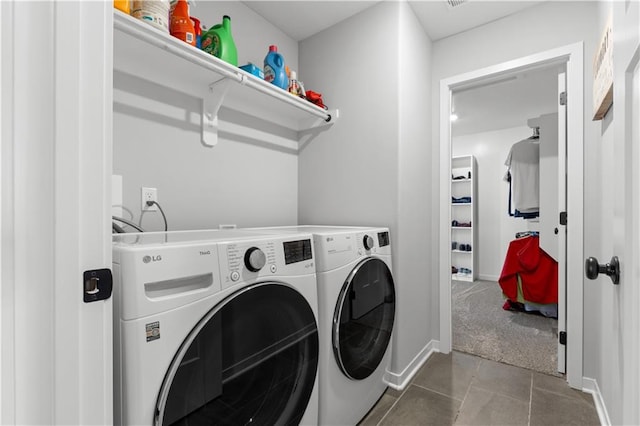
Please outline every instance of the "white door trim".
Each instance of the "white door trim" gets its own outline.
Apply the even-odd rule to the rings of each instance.
[[[112,31],[113,7],[110,2],[36,2],[0,1],[0,45],[2,49],[0,83],[0,193],[0,303],[0,424],[109,424],[113,423],[112,402],[112,300],[83,303],[83,271],[111,267],[110,190],[112,167]],[[35,50],[29,38],[22,37],[24,21],[39,30],[41,45]]]
[[[570,386],[581,389],[583,370],[583,324],[582,320],[583,310],[583,162],[584,101],[583,96],[583,43],[580,42],[440,80],[440,182],[439,243],[440,263],[439,267],[440,297],[440,350],[445,353],[451,352],[452,329],[451,324],[451,281],[450,224],[450,185],[448,185],[451,169],[450,115],[452,90],[499,78],[522,70],[548,66],[557,63],[567,63],[567,88],[569,108],[567,118],[568,137],[567,144],[567,210],[568,214],[567,237],[567,298],[569,302],[567,306],[567,369],[566,378]]]

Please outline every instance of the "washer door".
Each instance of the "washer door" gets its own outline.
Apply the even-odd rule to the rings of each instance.
[[[395,309],[395,289],[391,272],[385,263],[377,258],[367,258],[358,264],[347,278],[340,293],[334,314],[332,335],[334,353],[338,366],[347,377],[356,380],[363,380],[373,373],[383,359],[390,340],[393,326]]]
[[[197,425],[212,424],[221,425],[268,424],[297,425],[305,413],[315,382],[318,360],[318,338],[315,317],[312,309],[300,293],[284,284],[269,282],[248,287],[227,298],[208,313],[188,335],[175,357],[165,377],[158,399],[155,416],[155,425]]]

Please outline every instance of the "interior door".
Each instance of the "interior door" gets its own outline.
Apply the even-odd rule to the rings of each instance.
[[[557,345],[558,349],[558,372],[565,373],[566,369],[566,349],[564,336],[566,336],[566,318],[567,304],[566,297],[567,293],[566,288],[566,270],[567,260],[566,249],[567,245],[566,222],[560,220],[560,217],[556,217],[557,225],[554,229],[553,233],[557,238],[556,246],[558,251],[558,256],[556,259],[558,262],[558,341]],[[563,72],[558,74],[558,116],[557,125],[558,142],[557,146],[558,160],[557,177],[558,187],[557,210],[558,216],[563,212],[566,212],[567,199],[566,195],[567,181],[567,163],[566,159],[567,147],[567,118],[566,85],[566,73]]]

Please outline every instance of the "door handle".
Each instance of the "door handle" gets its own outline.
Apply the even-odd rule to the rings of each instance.
[[[587,278],[593,280],[598,277],[599,273],[603,273],[609,276],[615,285],[619,284],[620,280],[620,266],[619,261],[617,256],[613,256],[610,261],[611,262],[604,265],[598,263],[598,260],[594,257],[589,257],[585,262],[585,271]]]

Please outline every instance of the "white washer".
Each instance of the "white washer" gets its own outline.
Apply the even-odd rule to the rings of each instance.
[[[383,394],[387,386],[383,378],[390,365],[391,355],[390,343],[395,313],[395,288],[392,272],[389,228],[303,226],[267,228],[274,232],[304,232],[313,234],[318,285],[320,356],[320,378],[319,421],[320,425],[355,425],[365,416]]]
[[[117,424],[183,424],[318,424],[318,368],[317,295],[312,239],[310,234],[266,235],[260,232],[235,231],[216,231],[131,234],[114,237],[113,254],[114,289],[114,419]]]

